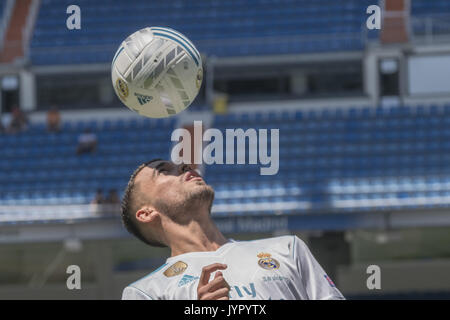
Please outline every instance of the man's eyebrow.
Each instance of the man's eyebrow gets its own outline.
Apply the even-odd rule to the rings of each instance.
[[[152,169],[154,169],[153,172],[152,176],[155,177],[159,171],[161,169],[165,167],[170,163],[166,161],[162,161],[164,162],[159,163],[157,166]]]
[[[156,170],[160,171],[159,170],[164,167],[169,163],[167,162],[162,162],[156,166],[155,169]]]

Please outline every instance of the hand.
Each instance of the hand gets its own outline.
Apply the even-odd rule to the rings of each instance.
[[[230,288],[228,284],[225,280],[221,271],[217,271],[213,279],[210,283],[209,281],[211,273],[217,270],[223,270],[227,268],[227,265],[219,263],[216,263],[203,267],[198,286],[197,291],[198,300],[229,300],[229,296],[228,296]]]

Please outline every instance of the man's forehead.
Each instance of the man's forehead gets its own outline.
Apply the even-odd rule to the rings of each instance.
[[[173,166],[174,164],[173,162],[166,160],[156,160],[154,161],[150,161],[152,162],[148,163],[146,167],[150,168],[151,169],[157,169],[163,166]]]
[[[168,163],[171,161],[163,160],[156,160],[154,161],[153,161],[147,164],[146,167],[151,168],[155,168],[159,165],[164,163]]]
[[[137,175],[135,179],[136,183],[137,182],[143,178],[145,179],[146,177],[153,176],[158,168],[165,165],[171,165],[172,163],[171,161],[163,160],[157,160],[147,163],[147,164]]]

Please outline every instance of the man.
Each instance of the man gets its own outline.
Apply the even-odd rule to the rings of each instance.
[[[27,128],[28,124],[28,118],[25,114],[18,106],[14,106],[12,109],[11,113],[12,117],[8,127],[7,132],[13,134],[21,132]]]
[[[110,188],[108,195],[105,200],[105,203],[110,204],[116,205],[120,204],[120,198],[118,194],[116,189],[112,188],[111,190]]]
[[[52,107],[47,113],[47,130],[50,132],[56,133],[60,131],[61,129],[61,117],[59,112],[57,108],[56,107]]]
[[[94,197],[91,201],[91,204],[104,204],[106,201],[103,194],[103,191],[100,187],[99,190],[98,188]]]
[[[126,287],[123,292],[122,299],[197,299],[201,300],[258,299],[345,299],[311,254],[304,242],[294,235],[253,241],[235,241],[226,239],[218,229],[211,218],[210,214],[215,192],[190,165],[176,165],[172,162],[156,159],[141,165],[130,178],[122,203],[122,219],[128,231],[147,244],[155,246],[168,246],[171,250],[171,255],[164,264],[152,273]]]

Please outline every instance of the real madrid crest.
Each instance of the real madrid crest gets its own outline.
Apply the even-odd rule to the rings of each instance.
[[[274,270],[279,268],[280,264],[277,260],[271,257],[271,254],[267,253],[260,253],[256,256],[261,259],[258,260],[258,265],[264,269],[269,270]]]
[[[187,266],[187,264],[181,261],[178,261],[172,265],[167,269],[164,271],[164,275],[167,277],[172,277],[181,274],[186,270]]]

